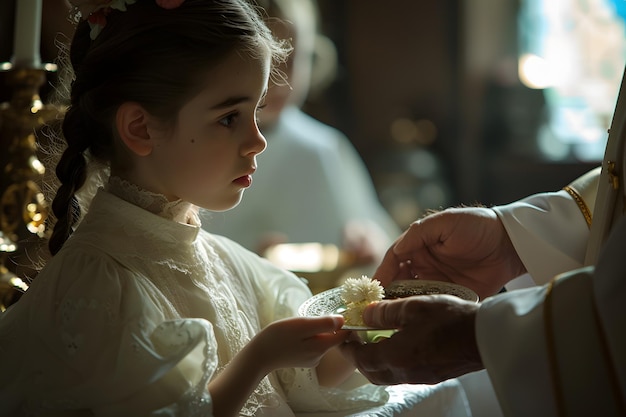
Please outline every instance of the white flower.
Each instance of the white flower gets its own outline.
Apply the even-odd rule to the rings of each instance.
[[[363,312],[365,308],[371,303],[368,302],[360,302],[356,303],[351,303],[347,304],[347,310],[343,313],[345,320],[345,324],[352,326],[364,326],[363,316]]]
[[[380,283],[380,281],[371,279],[364,275],[360,278],[348,278],[342,286],[341,295],[342,300],[347,304],[364,302],[369,303],[382,300],[384,294],[384,290]]]

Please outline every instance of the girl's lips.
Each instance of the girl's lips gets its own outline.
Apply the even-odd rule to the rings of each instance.
[[[234,180],[233,182],[238,185],[242,187],[247,188],[252,184],[252,179],[251,175],[244,175]]]

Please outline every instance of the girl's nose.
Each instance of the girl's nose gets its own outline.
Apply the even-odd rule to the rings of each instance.
[[[265,150],[267,146],[267,142],[265,138],[258,128],[258,125],[255,124],[254,128],[244,146],[243,151],[245,155],[254,154],[260,154]]]

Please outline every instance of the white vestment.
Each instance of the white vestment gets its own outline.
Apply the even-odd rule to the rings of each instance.
[[[614,230],[613,234],[605,246],[596,267],[587,267],[559,275],[552,284],[509,292],[485,300],[479,310],[477,322],[477,336],[483,362],[488,372],[505,416],[623,416],[626,399],[626,258],[626,217]]]
[[[580,268],[584,265],[586,247],[589,239],[589,226],[583,213],[585,209],[592,213],[593,203],[599,170],[593,170],[561,191],[537,194],[506,205],[492,207],[502,221],[517,252],[529,273],[508,283],[506,287],[508,291],[542,285],[550,282],[552,278],[561,273]],[[492,385],[486,371],[480,371],[459,378],[464,387],[474,415],[482,417],[499,417],[503,415]],[[573,196],[585,196],[586,206],[582,206]],[[494,344],[500,339],[500,334],[494,332],[492,335]],[[503,303],[506,298],[498,298]]]
[[[557,192],[537,194],[504,206],[497,206],[493,208],[503,223],[520,258],[526,267],[533,285],[542,285],[547,283],[557,274],[582,267],[584,263],[586,249],[589,236],[589,227],[578,205],[567,191],[562,190]],[[518,282],[512,282],[507,285],[507,289],[515,289],[522,282],[521,278]]]

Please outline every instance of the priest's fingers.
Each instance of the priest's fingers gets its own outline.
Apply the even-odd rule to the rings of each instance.
[[[368,326],[385,329],[401,329],[409,322],[415,319],[415,312],[418,307],[416,302],[410,298],[406,298],[393,300],[384,300],[380,302],[372,304],[366,307],[363,313],[363,320]]]
[[[404,257],[418,251],[441,242],[441,227],[436,220],[430,218],[426,221],[418,220],[412,223],[406,231],[401,236],[393,246],[393,250],[396,255],[400,257]]]
[[[379,280],[384,287],[388,285],[393,281],[397,279],[409,279],[409,276],[400,276],[404,271],[400,266],[400,261],[393,251],[391,247],[386,253],[381,262],[374,273],[373,278]]]
[[[359,370],[363,376],[364,376],[371,382],[378,385],[387,385],[403,383],[405,378],[397,376],[391,369],[388,361],[389,355],[394,353],[386,349],[381,349],[379,343],[367,344],[362,344],[358,342],[350,342],[340,345],[341,351]]]
[[[428,295],[419,295],[391,300],[385,300],[368,305],[363,312],[363,320],[368,326],[385,329],[401,329],[411,327],[418,329],[421,335],[426,335],[428,331],[445,324],[464,312],[464,308],[469,309],[475,309],[476,304],[448,294],[432,294]]]
[[[379,349],[377,349],[377,344],[363,344],[357,341],[351,341],[341,344],[340,348],[343,354],[362,372],[377,372],[387,368],[385,357],[386,355]]]
[[[378,385],[388,385],[409,383],[414,384],[435,384],[450,378],[457,377],[466,373],[482,369],[478,364],[453,358],[440,357],[439,355],[422,355],[418,347],[412,346],[402,346],[387,340],[372,344],[362,344],[351,342],[340,345],[343,354],[347,356],[363,375],[371,382]]]

